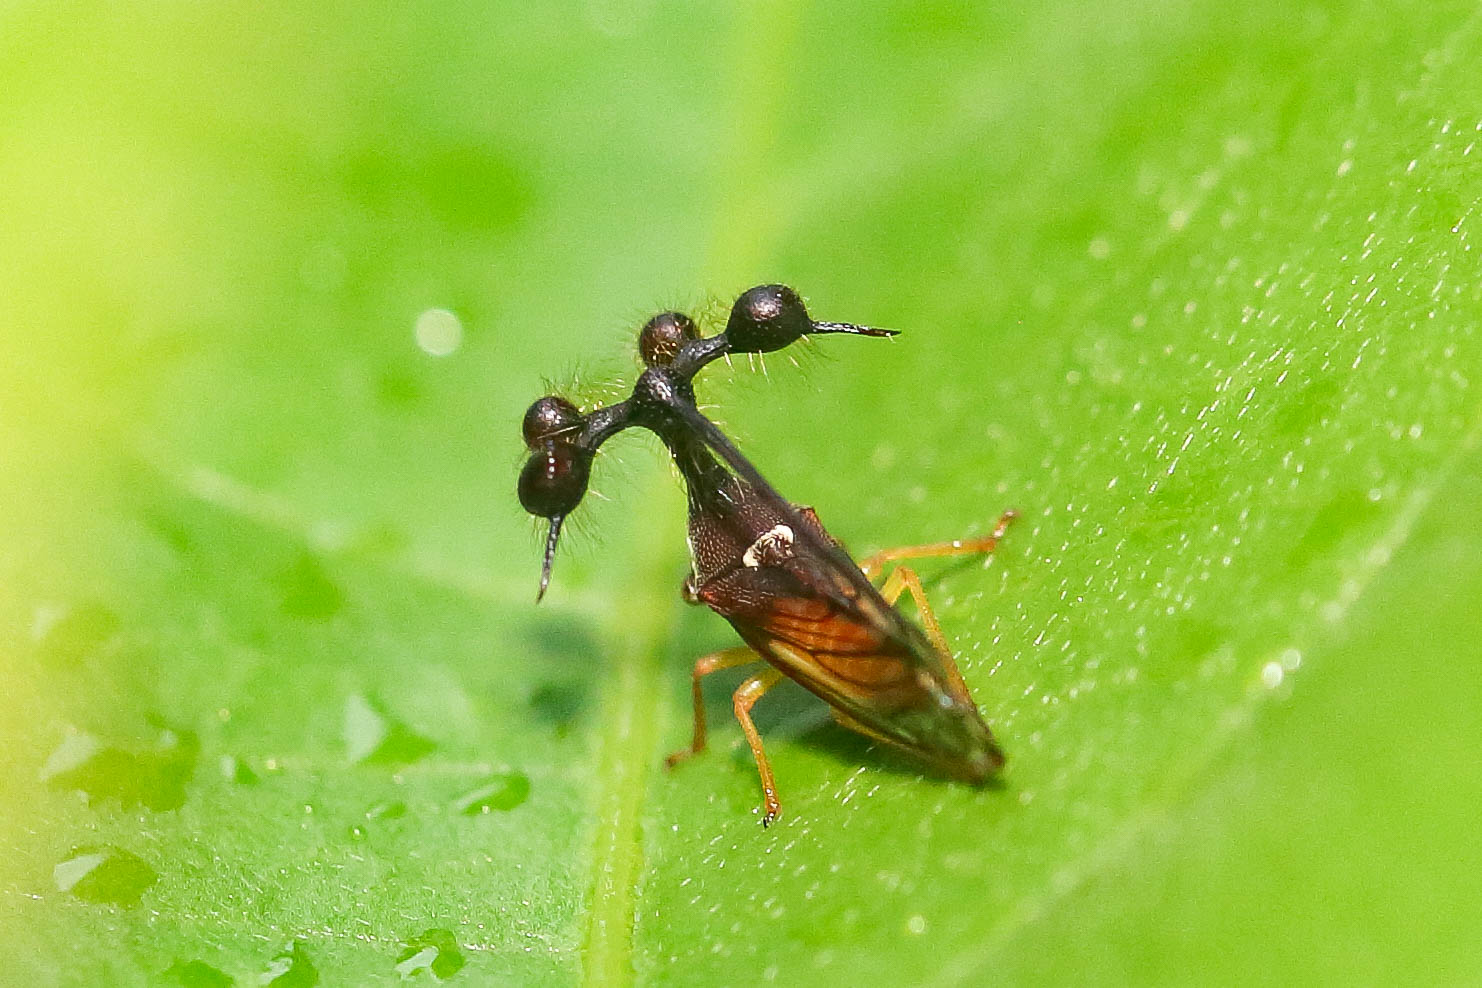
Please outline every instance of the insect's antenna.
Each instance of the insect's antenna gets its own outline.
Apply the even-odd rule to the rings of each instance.
[[[848,323],[836,322],[812,322],[808,334],[840,333],[885,338],[899,335],[899,331],[857,325]]]
[[[558,515],[550,518],[550,522],[545,551],[541,577],[536,600],[538,604],[542,600],[550,582],[555,552],[561,528],[565,515]]]

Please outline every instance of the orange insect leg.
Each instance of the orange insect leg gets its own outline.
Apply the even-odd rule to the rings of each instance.
[[[963,701],[973,702],[917,575],[909,566],[897,566],[882,585],[881,592],[887,603],[894,604],[903,591],[909,591],[916,605],[927,636],[939,654],[948,673],[954,690]],[[884,550],[869,557],[860,564],[860,570],[872,580],[885,564],[902,559],[927,558],[992,552],[1017,514],[1011,510],[1003,513],[990,534],[976,539],[958,540]],[[856,725],[845,725],[858,729]]]
[[[888,562],[906,559],[941,557],[993,552],[1009,526],[1017,517],[1017,513],[1011,510],[1003,512],[990,535],[969,539],[963,539],[883,550],[868,557],[857,565],[867,578],[873,580]]]
[[[707,741],[707,730],[701,679],[711,673],[760,660],[760,656],[749,648],[742,646],[708,654],[695,661],[692,674],[693,708],[694,715],[692,745],[687,749],[682,749],[667,756],[666,765],[671,769],[681,762],[705,749]]]
[[[781,809],[771,768],[765,754],[760,736],[750,716],[750,710],[759,699],[782,678],[782,673],[775,669],[769,668],[745,681],[733,694],[734,712],[742,727],[756,762],[763,790],[763,827],[768,826],[780,816]]]

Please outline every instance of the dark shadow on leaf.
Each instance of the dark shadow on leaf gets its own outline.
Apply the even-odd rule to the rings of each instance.
[[[967,784],[939,772],[905,752],[885,743],[878,742],[833,723],[824,723],[803,733],[799,738],[801,742],[830,755],[844,766],[864,766],[896,776],[913,778],[934,786],[962,786]],[[1006,790],[1009,786],[1001,777],[992,777],[978,787],[996,791]]]

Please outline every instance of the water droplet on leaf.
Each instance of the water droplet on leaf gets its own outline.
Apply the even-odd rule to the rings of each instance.
[[[53,867],[53,878],[57,888],[87,902],[125,906],[137,905],[144,892],[157,880],[157,873],[139,857],[121,848],[106,845],[75,848],[70,857]]]
[[[256,785],[259,781],[259,777],[246,763],[232,755],[222,755],[219,761],[219,767],[222,777],[228,781],[240,785]]]
[[[404,764],[418,760],[436,749],[436,744],[385,713],[361,694],[353,694],[345,701],[343,731],[348,760],[353,764]]]
[[[77,605],[45,625],[37,624],[43,629],[36,636],[38,652],[43,661],[57,666],[78,666],[114,637],[121,622],[112,611],[100,604],[91,602]]]
[[[298,942],[294,942],[288,950],[274,958],[261,978],[262,983],[277,988],[311,988],[318,983],[319,973]]]
[[[439,981],[445,981],[456,975],[466,962],[451,931],[439,928],[431,928],[406,941],[405,948],[398,958],[395,970],[405,980],[415,977],[423,972],[428,972]]]
[[[512,772],[491,776],[475,788],[455,799],[452,805],[455,812],[467,815],[477,815],[491,812],[512,810],[526,801],[530,792],[530,780],[523,772]]]
[[[186,988],[230,988],[233,984],[233,979],[222,971],[200,960],[193,960],[186,962],[177,962],[164,972],[164,976],[173,980]]]
[[[391,820],[403,817],[407,811],[406,803],[399,801],[376,803],[366,811],[365,815],[368,820]]]
[[[50,788],[62,791],[75,790],[86,794],[90,801],[116,800],[123,808],[143,806],[156,811],[174,810],[183,805],[199,752],[199,740],[194,732],[172,729],[156,719],[151,722],[160,730],[154,748],[138,753],[115,747],[106,747],[95,737],[83,731],[69,735],[49,757],[39,776]]]

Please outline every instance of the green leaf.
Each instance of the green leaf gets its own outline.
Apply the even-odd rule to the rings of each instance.
[[[0,146],[0,587],[0,925],[9,935],[8,978],[40,984],[719,983],[1452,982],[1475,977],[1482,681],[1475,672],[1482,529],[1478,223],[1482,28],[1462,6],[1144,3],[1112,5],[478,5],[371,14],[359,7],[24,6],[5,13],[5,141]],[[576,366],[588,401],[620,394],[634,375],[633,334],[646,314],[674,304],[714,319],[743,287],[779,279],[803,290],[815,315],[902,329],[892,343],[839,337],[700,379],[703,400],[765,473],[858,551],[984,532],[1006,507],[1022,513],[995,558],[918,567],[962,670],[1010,757],[1002,785],[975,789],[937,779],[839,728],[801,689],[778,688],[757,708],[785,814],[763,831],[756,775],[725,696],[743,673],[708,684],[712,750],[666,774],[662,757],[688,739],[691,662],[736,640],[719,618],[681,604],[683,500],[654,443],[615,441],[593,473],[608,502],[584,505],[536,608],[539,538],[513,498],[521,410]]]

